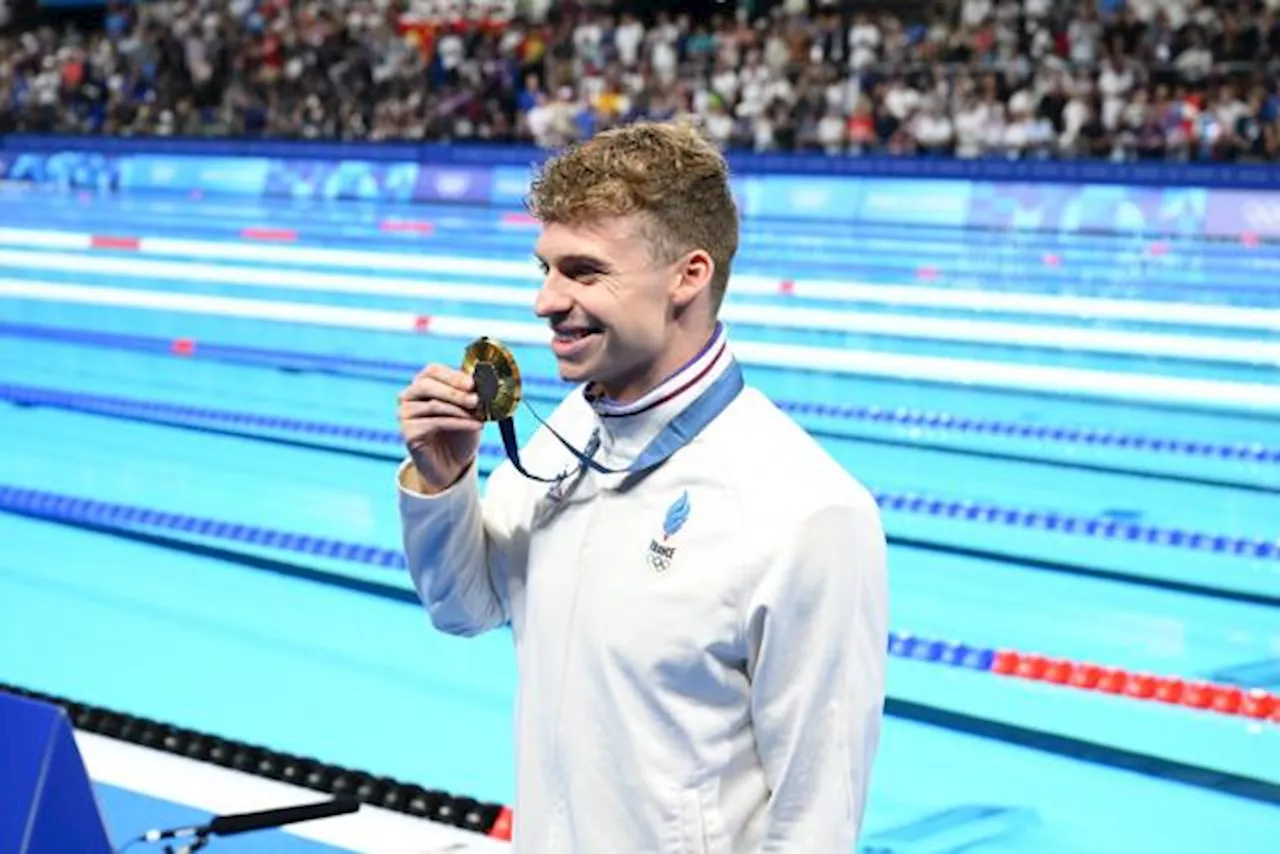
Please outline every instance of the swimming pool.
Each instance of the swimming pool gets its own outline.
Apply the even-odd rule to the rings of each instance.
[[[864,229],[749,223],[725,315],[747,374],[878,495],[891,539],[892,647],[889,713],[863,838],[865,851],[1202,851],[1269,851],[1280,834],[1280,727],[1255,705],[1280,687],[1280,294],[1277,247],[870,226]],[[529,308],[537,281],[531,224],[518,214],[488,209],[100,196],[10,188],[0,191],[0,436],[0,680],[499,802],[510,801],[513,659],[505,634],[465,641],[433,633],[401,570],[392,478],[396,462],[395,393],[428,360],[456,362],[467,339],[489,333],[512,342],[540,413],[563,393]],[[490,434],[483,457],[490,468],[502,455]]]

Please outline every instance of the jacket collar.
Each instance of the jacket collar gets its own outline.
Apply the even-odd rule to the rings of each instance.
[[[635,456],[680,412],[690,404],[730,366],[733,357],[722,325],[718,322],[713,334],[696,356],[638,400],[623,404],[593,393],[590,386],[583,392],[596,415],[604,452],[613,457],[630,458]]]

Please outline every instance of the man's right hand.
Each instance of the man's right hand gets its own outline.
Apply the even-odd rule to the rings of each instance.
[[[398,418],[405,443],[425,492],[431,494],[441,492],[456,483],[478,453],[483,423],[477,415],[478,400],[471,375],[441,364],[431,364],[415,376],[413,380],[399,395]]]

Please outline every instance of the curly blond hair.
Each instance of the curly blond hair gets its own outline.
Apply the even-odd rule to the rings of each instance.
[[[739,245],[739,219],[729,183],[728,165],[718,149],[691,122],[638,122],[606,130],[548,159],[536,173],[525,203],[530,213],[541,222],[577,226],[609,218],[639,215],[642,232],[656,258],[666,263],[695,248],[705,250],[715,263],[711,286],[714,307],[718,310],[727,288],[732,260]]]

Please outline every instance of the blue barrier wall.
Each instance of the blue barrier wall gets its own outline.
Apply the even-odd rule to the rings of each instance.
[[[1280,167],[1269,165],[1174,164],[854,157],[737,154],[730,155],[736,195],[745,217],[818,219],[837,222],[890,222],[906,224],[1229,237],[1280,238]],[[346,144],[282,141],[0,136],[0,179],[118,192],[165,191],[301,199],[353,199],[403,203],[426,202],[476,203],[517,209],[528,186],[532,166],[547,156],[546,151],[516,146],[423,144]]]

